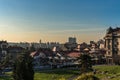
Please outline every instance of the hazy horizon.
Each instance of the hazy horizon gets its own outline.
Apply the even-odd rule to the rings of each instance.
[[[115,27],[119,27],[120,25],[119,20],[120,22],[120,1],[118,0],[70,0],[0,0],[0,40],[6,40],[10,42],[39,42],[40,38],[43,42],[58,42],[63,43],[67,41],[68,37],[76,37],[78,43],[87,42],[91,40],[96,41],[103,38],[105,36],[106,30],[110,26]]]

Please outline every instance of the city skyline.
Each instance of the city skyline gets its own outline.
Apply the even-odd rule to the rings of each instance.
[[[21,1],[15,0],[0,0],[0,39],[2,40],[6,40],[10,42],[37,42],[41,39],[44,42],[59,42],[63,43],[66,42],[68,37],[76,37],[78,43],[87,42],[91,40],[95,40],[96,41],[103,38],[105,36],[106,30],[110,26],[115,27],[120,26],[120,22],[119,24],[120,18],[120,1],[118,0],[90,0],[92,1],[86,0],[33,0],[19,0]]]

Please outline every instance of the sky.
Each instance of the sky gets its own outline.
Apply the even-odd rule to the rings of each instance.
[[[76,37],[78,43],[87,42],[91,40],[95,40],[96,41],[103,38],[105,35],[106,31],[110,26],[115,27],[119,27],[120,25],[120,0],[0,0],[0,40],[6,40],[10,42],[39,42],[40,38],[43,42],[58,42],[63,43],[68,41],[68,37]]]

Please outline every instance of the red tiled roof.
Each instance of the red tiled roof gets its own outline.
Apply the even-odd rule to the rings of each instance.
[[[80,56],[80,53],[78,52],[70,52],[72,53],[68,53],[67,56],[76,58]]]

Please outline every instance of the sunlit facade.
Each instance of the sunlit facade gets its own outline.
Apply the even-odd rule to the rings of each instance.
[[[113,63],[119,64],[120,62],[120,28],[117,28],[113,29],[110,27],[107,31],[106,35],[104,39],[105,39],[105,43],[106,53],[106,57],[107,63],[112,64],[110,63],[114,64]]]

